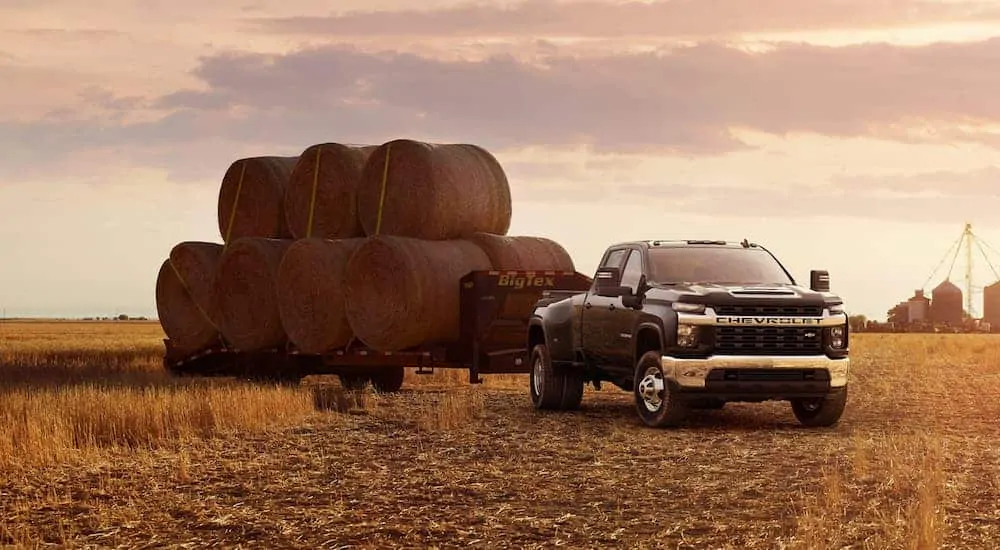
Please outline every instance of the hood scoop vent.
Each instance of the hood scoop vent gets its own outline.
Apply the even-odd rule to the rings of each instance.
[[[777,287],[762,287],[746,288],[730,289],[729,294],[736,296],[792,296],[797,295],[795,291],[789,289]]]

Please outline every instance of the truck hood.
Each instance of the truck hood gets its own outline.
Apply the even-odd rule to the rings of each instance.
[[[842,303],[842,299],[835,294],[818,292],[798,285],[752,285],[713,283],[684,283],[671,285],[659,284],[651,284],[646,298],[677,302],[682,302],[715,305],[737,304],[744,305],[756,304],[818,306],[824,306]]]

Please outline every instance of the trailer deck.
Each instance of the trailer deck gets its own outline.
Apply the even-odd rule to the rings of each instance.
[[[320,354],[303,354],[290,344],[281,348],[258,350],[236,350],[220,338],[215,346],[191,355],[178,354],[165,338],[164,368],[177,376],[232,376],[269,380],[297,380],[309,375],[333,374],[355,383],[366,378],[390,391],[399,388],[394,379],[402,380],[402,369],[413,368],[417,374],[431,374],[436,369],[469,369],[469,383],[482,383],[482,374],[526,374],[530,372],[528,361],[528,319],[535,303],[552,291],[584,291],[591,287],[592,278],[578,272],[548,271],[472,271],[460,280],[460,335],[457,341],[427,345],[400,351],[376,351],[355,340],[343,348]]]

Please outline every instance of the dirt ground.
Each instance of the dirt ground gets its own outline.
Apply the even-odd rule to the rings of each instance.
[[[9,466],[0,471],[0,542],[22,546],[171,547],[367,548],[436,547],[533,548],[537,547],[796,548],[988,548],[1000,539],[1000,400],[1000,337],[963,335],[869,335],[855,339],[851,399],[841,423],[832,429],[800,428],[786,403],[730,404],[723,410],[694,413],[688,426],[672,430],[647,429],[637,420],[629,394],[612,387],[587,392],[581,411],[542,414],[531,409],[525,377],[506,378],[472,388],[455,377],[409,378],[404,391],[396,395],[358,394],[348,408],[312,411],[294,423],[157,445],[147,450],[109,448],[85,458],[35,467]],[[320,381],[307,381],[301,392],[333,392]]]

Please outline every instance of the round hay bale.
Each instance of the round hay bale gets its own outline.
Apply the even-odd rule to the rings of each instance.
[[[291,235],[296,238],[316,237],[331,239],[349,238],[365,236],[358,218],[356,193],[364,165],[375,146],[351,146],[338,143],[323,143],[311,146],[303,151],[291,173],[285,192],[284,201],[285,215]]]
[[[571,257],[562,245],[548,238],[529,236],[507,236],[484,233],[475,233],[467,238],[483,249],[491,261],[494,270],[560,271],[575,271],[575,266]]]
[[[226,340],[239,350],[251,351],[283,346],[287,340],[283,329],[277,304],[276,283],[277,272],[283,256],[293,240],[249,237],[233,241],[223,253],[218,268],[215,283],[215,293],[222,323],[220,327]]]
[[[505,234],[509,228],[512,212],[510,187],[504,171],[494,156],[479,146],[468,144],[435,144],[403,139],[383,143],[371,153],[364,168],[358,190],[358,216],[366,235],[393,235],[432,240],[447,240],[460,239],[474,232]],[[383,198],[383,179],[388,154],[388,169]],[[381,222],[379,226],[380,200],[382,204]]]
[[[219,319],[212,295],[214,273],[222,252],[222,246],[213,243],[195,242],[182,242],[173,248],[168,259],[163,262],[158,274],[155,293],[158,316],[161,326],[174,347],[181,353],[194,353],[205,349],[219,342]]]
[[[488,257],[479,247],[469,241],[453,240],[430,241],[398,236],[379,236],[369,238],[357,248],[347,265],[345,308],[350,326],[357,338],[371,348],[381,351],[397,351],[429,343],[443,343],[456,341],[460,336],[459,291],[460,279],[472,270],[488,270],[492,268]]]
[[[277,300],[281,321],[289,340],[304,353],[316,354],[346,346],[353,335],[345,311],[344,280],[348,261],[364,238],[331,240],[315,238],[297,240],[287,250],[278,269],[277,282]]]
[[[231,164],[223,177],[218,200],[218,219],[220,234],[226,243],[245,237],[287,238],[291,236],[287,226],[283,204],[286,185],[298,157],[265,156],[240,159]]]
[[[179,243],[172,248],[169,256],[169,260],[183,280],[195,303],[204,313],[211,323],[216,327],[222,325],[214,294],[214,282],[217,269],[224,249],[223,245],[209,242],[187,241]]]

